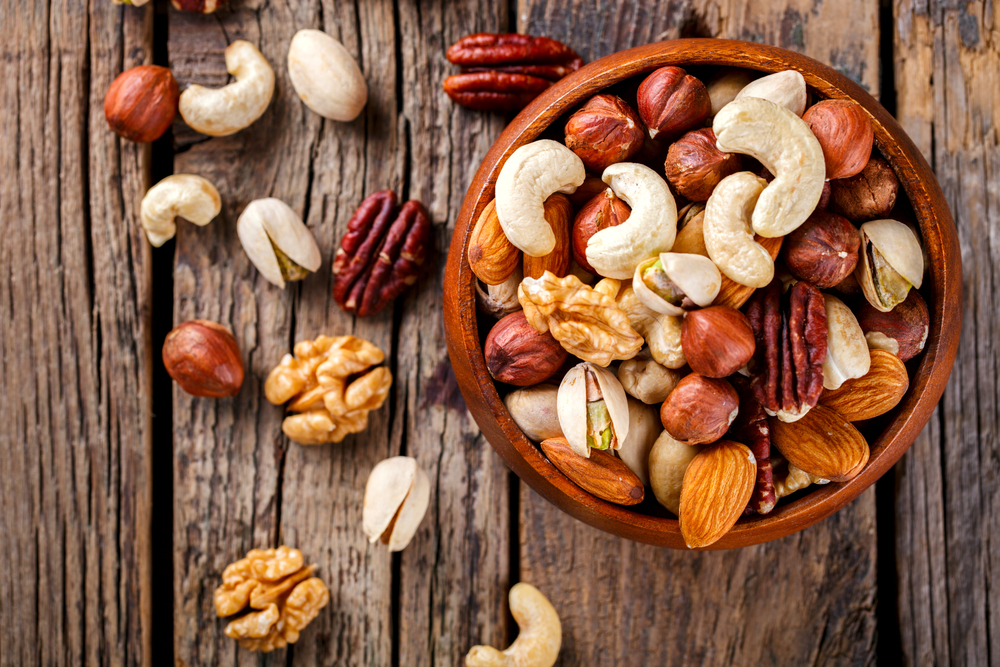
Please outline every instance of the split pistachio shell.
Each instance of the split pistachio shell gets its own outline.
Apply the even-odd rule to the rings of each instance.
[[[824,156],[821,146],[809,127],[802,119],[784,107],[764,99],[743,97],[735,100],[721,110],[714,120],[713,125],[719,150],[750,155],[760,161],[775,177],[760,195],[752,213],[752,227],[755,232],[765,238],[785,236],[800,226],[815,210],[820,200],[826,177]]]
[[[628,434],[617,453],[619,457],[640,479],[644,485],[649,485],[649,470],[648,466],[649,454],[655,441],[663,430],[658,407],[646,404],[630,396],[627,397],[629,416],[629,427]]]
[[[645,259],[670,250],[675,240],[677,216],[676,203],[664,178],[648,167],[637,163],[618,163],[605,168],[602,177],[603,181],[610,186],[614,193],[631,207],[631,214],[624,223],[598,231],[588,241],[586,251],[587,260],[601,276],[622,280],[631,278],[637,265]]]
[[[563,434],[571,448],[580,455],[589,459],[590,449],[587,443],[587,402],[585,373],[589,370],[593,372],[608,410],[612,426],[620,448],[629,434],[629,411],[626,394],[614,374],[607,369],[588,362],[582,362],[571,369],[564,377],[559,388],[557,398],[557,415]]]
[[[807,98],[807,87],[803,76],[800,72],[793,70],[787,70],[765,76],[749,83],[735,95],[735,99],[750,97],[765,99],[781,106],[800,117],[805,113]]]
[[[689,464],[700,450],[700,447],[688,445],[677,440],[664,430],[654,443],[649,455],[649,471],[650,485],[658,502],[674,514],[679,515],[680,497],[684,476]]]
[[[873,278],[873,268],[870,262],[868,247],[873,246],[890,266],[911,285],[919,289],[922,284],[924,269],[923,251],[919,240],[913,230],[904,223],[890,219],[884,219],[865,222],[860,229],[861,239],[860,258],[855,275],[867,300],[873,307],[882,312],[890,312],[893,307],[886,307],[881,301],[875,288]]]
[[[708,255],[722,273],[735,282],[749,287],[760,288],[769,285],[774,275],[774,263],[768,251],[755,240],[751,224],[752,216],[759,198],[767,185],[765,180],[749,172],[739,172],[723,179],[714,190],[706,205],[703,223],[703,238]]]
[[[852,310],[839,299],[828,294],[824,294],[828,330],[827,339],[827,355],[823,365],[824,388],[830,390],[838,389],[846,380],[859,378],[868,373],[870,366],[870,354],[867,342],[862,329]]]
[[[314,272],[320,268],[321,262],[320,251],[312,234],[296,213],[284,202],[274,197],[252,201],[241,214],[237,223],[237,232],[244,250],[251,261],[268,281],[281,288],[285,287],[285,278],[275,247],[290,261],[303,269]]]
[[[372,544],[380,539],[387,543],[390,551],[399,551],[406,547],[414,535],[424,516],[429,502],[430,486],[428,477],[413,458],[400,456],[386,459],[375,466],[370,474],[366,485],[362,515],[363,531]]]
[[[656,312],[668,315],[683,316],[686,310],[663,299],[648,287],[642,277],[643,272],[656,262],[660,260],[665,276],[683,292],[684,296],[697,306],[704,307],[710,306],[718,294],[721,287],[721,273],[712,260],[703,256],[694,254],[666,252],[639,264],[634,272],[632,285],[636,295],[642,303]]]
[[[514,421],[530,440],[537,443],[547,439],[564,436],[559,422],[557,406],[558,387],[552,384],[540,384],[513,391],[507,395],[504,402]]]

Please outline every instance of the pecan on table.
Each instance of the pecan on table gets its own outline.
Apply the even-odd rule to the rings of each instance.
[[[582,60],[572,49],[554,39],[517,34],[498,34],[480,33],[467,36],[450,47],[446,55],[449,61],[462,68],[462,73],[448,77],[443,85],[445,92],[457,103],[472,109],[490,111],[519,111],[555,81],[580,68]]]
[[[775,507],[777,500],[775,493],[771,458],[770,431],[766,413],[755,396],[749,380],[741,374],[735,374],[728,379],[739,395],[739,413],[731,426],[729,432],[731,438],[749,447],[754,455],[757,466],[757,478],[751,499],[744,511],[744,515],[757,514],[767,514]]]
[[[335,299],[342,309],[362,317],[379,312],[416,281],[425,258],[431,230],[430,218],[420,202],[412,200],[397,208],[397,197],[390,189],[370,194],[358,208],[350,220],[333,264],[334,284],[333,293]]]
[[[775,279],[767,287],[757,290],[748,304],[746,313],[756,336],[756,349],[751,369],[753,393],[767,414],[786,422],[796,421],[815,406],[823,389],[823,365],[827,352],[827,321],[823,295],[815,286],[805,282],[797,282],[783,295],[781,280]]]

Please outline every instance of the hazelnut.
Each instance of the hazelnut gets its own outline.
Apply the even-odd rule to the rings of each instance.
[[[857,264],[860,239],[858,231],[847,219],[832,213],[816,211],[799,227],[788,235],[783,244],[782,251],[786,265],[793,276],[823,289],[837,285],[853,272]]]
[[[164,67],[153,65],[144,65],[132,68],[118,75],[108,89],[104,103],[104,111],[109,128],[122,137],[140,143],[151,142],[162,136],[171,125],[178,110],[179,87],[171,71]]]
[[[528,321],[522,310],[504,317],[495,324],[487,337],[484,347],[484,353],[487,367],[492,377],[498,381],[517,386],[531,386],[542,382],[556,373],[567,359],[568,353],[550,333],[540,333]]]
[[[675,439],[691,445],[712,443],[718,440],[726,433],[738,414],[739,402],[738,393],[726,379],[707,378],[694,372],[681,380],[663,403],[660,412],[661,422],[668,433]]]
[[[601,94],[593,97],[570,117],[565,127],[565,145],[579,156],[589,170],[600,171],[612,164],[628,160],[642,148],[645,136],[640,119],[633,109],[621,98],[615,95]]]
[[[827,179],[848,178],[860,173],[869,160],[873,144],[874,134],[871,122],[865,110],[855,102],[847,100],[823,100],[806,110],[802,118],[809,126],[822,148],[825,160]]]
[[[595,233],[603,229],[620,225],[629,218],[631,210],[609,187],[595,196],[582,207],[573,222],[572,239],[573,255],[577,263],[585,270],[592,274],[598,273],[587,260],[586,251],[589,240]]]
[[[692,201],[707,201],[715,187],[724,178],[742,169],[742,160],[738,153],[724,153],[718,150],[714,131],[710,128],[701,128],[687,133],[670,146],[664,166],[666,178],[680,195]]]
[[[571,203],[575,209],[581,208],[593,198],[607,189],[607,184],[605,184],[600,176],[587,176],[582,184],[578,187],[574,193],[568,195]]]
[[[881,312],[865,302],[858,312],[858,320],[870,349],[884,350],[897,356],[903,362],[910,360],[922,351],[926,343],[929,330],[929,314],[925,301],[917,291],[911,289],[906,299],[889,312]]]
[[[689,130],[702,126],[711,112],[711,102],[706,87],[701,81],[675,66],[666,66],[653,71],[640,85],[637,92],[637,98],[639,114],[649,130],[650,137],[655,138],[661,133],[667,136],[678,136]]]
[[[855,222],[861,222],[886,217],[894,207],[899,189],[899,181],[889,164],[883,158],[875,156],[871,158],[861,172],[852,177],[831,182],[831,191],[829,209]]]
[[[218,398],[237,395],[244,379],[244,368],[237,343],[232,333],[224,327],[214,322],[203,320],[190,320],[179,325],[166,336],[162,351],[163,363],[170,377],[186,392],[194,396]]]
[[[724,378],[736,372],[750,361],[755,349],[755,338],[749,322],[745,315],[732,307],[719,305],[688,312],[682,324],[681,335],[682,350],[693,372],[712,378]]]
[[[820,199],[817,205],[817,210],[826,210],[829,205],[832,190],[831,181],[825,181],[821,192]]]

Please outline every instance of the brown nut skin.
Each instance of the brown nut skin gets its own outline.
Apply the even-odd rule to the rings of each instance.
[[[845,100],[823,100],[807,109],[802,118],[811,129],[822,148],[826,167],[826,177],[831,180],[851,177],[861,172],[869,160],[873,144],[874,134],[870,119],[862,107],[853,101]]]
[[[643,121],[649,129],[650,138],[655,138],[660,134],[670,137],[677,136],[703,125],[711,112],[711,102],[705,85],[698,79],[688,74],[681,68],[673,66],[666,66],[653,71],[640,85],[637,92],[638,111]]]
[[[527,320],[522,310],[506,316],[497,322],[488,334],[484,347],[484,354],[487,367],[492,377],[498,381],[517,386],[531,386],[542,382],[556,373],[567,359],[568,354],[550,333],[539,333]]]
[[[883,158],[875,156],[870,159],[868,163],[860,173],[853,177],[830,182],[831,190],[829,209],[857,223],[887,217],[895,205],[899,188],[899,181],[889,164]]]
[[[722,153],[716,146],[716,138],[712,128],[701,128],[687,133],[670,146],[664,165],[666,177],[677,193],[691,201],[702,202],[707,201],[715,187],[722,179],[742,169],[742,157],[735,153]]]
[[[597,231],[622,224],[629,218],[631,210],[625,202],[618,198],[610,188],[606,188],[602,192],[595,196],[580,209],[573,223],[572,240],[573,255],[576,261],[584,270],[596,275],[597,271],[587,262],[586,251],[589,240]]]
[[[601,94],[593,97],[570,117],[565,127],[565,145],[579,156],[589,170],[598,172],[610,165],[628,160],[642,148],[645,138],[642,122],[634,110],[620,96]]]
[[[681,331],[681,341],[683,352],[693,372],[712,378],[724,378],[738,371],[752,358],[755,350],[755,338],[748,319],[739,311],[729,306],[711,306],[698,310],[690,311],[685,315]]]
[[[104,111],[109,128],[120,136],[138,143],[152,142],[164,134],[171,125],[178,110],[179,90],[176,79],[168,68],[154,65],[142,65],[127,70],[117,76],[107,91],[104,103]]]
[[[681,380],[661,406],[660,415],[662,424],[669,434],[677,440],[691,445],[712,443],[723,437],[738,414],[739,404],[739,396],[730,383],[724,379],[709,378],[693,372]]]
[[[898,356],[901,361],[906,362],[918,355],[925,346],[929,329],[929,313],[924,299],[915,289],[911,289],[905,300],[888,313],[880,312],[865,301],[857,313],[859,323],[864,333],[870,349],[884,350]]]
[[[214,322],[203,320],[190,320],[179,325],[166,336],[162,351],[163,363],[170,377],[186,392],[194,396],[216,398],[234,396],[238,394],[244,378],[244,369],[238,345],[232,333],[224,327]]]
[[[640,503],[644,498],[644,486],[638,476],[622,461],[610,452],[591,449],[587,458],[577,454],[563,437],[544,439],[540,444],[540,448],[552,464],[578,486],[600,499],[616,504],[628,506]]]
[[[569,273],[572,258],[571,239],[571,227],[573,220],[573,209],[567,195],[557,193],[550,196],[544,203],[544,217],[549,224],[555,236],[556,242],[552,251],[547,255],[540,257],[535,257],[525,254],[523,258],[523,277],[540,278],[547,270],[559,277],[563,277]]]
[[[787,268],[795,278],[812,283],[817,287],[824,289],[836,286],[853,273],[858,261],[858,250],[860,246],[860,235],[852,223],[842,216],[822,211],[816,211],[799,227],[788,235],[783,245],[782,252]]]

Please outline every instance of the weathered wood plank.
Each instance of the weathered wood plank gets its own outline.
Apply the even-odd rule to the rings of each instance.
[[[1000,49],[995,32],[1000,8],[992,3],[898,2],[894,3],[896,62],[897,117],[935,170],[957,223],[964,267],[962,345],[939,412],[940,423],[924,433],[906,457],[897,477],[897,559],[901,632],[904,655],[910,664],[986,664],[1000,660],[1000,588],[997,584],[1000,562],[989,540],[1000,528],[998,404],[996,331],[1000,320],[997,294],[1000,217],[1000,152],[997,130],[1000,125]]]
[[[569,518],[522,485],[520,496],[520,578],[541,587],[563,616],[564,644],[559,664],[628,664],[639,654],[647,664],[865,664],[875,662],[876,541],[873,489],[829,519],[801,533],[766,545],[725,553],[686,553],[660,550],[614,538]],[[877,3],[866,0],[816,5],[806,2],[674,3],[591,7],[587,3],[521,0],[518,18],[519,30],[565,40],[590,60],[639,43],[682,36],[714,36],[771,42],[833,64],[876,94],[878,86]]]
[[[103,94],[120,70],[151,60],[151,11],[100,4],[25,2],[0,7],[3,95],[0,117],[6,130],[0,136],[0,258],[5,273],[0,285],[0,405],[9,425],[0,431],[0,457],[4,462],[0,490],[0,532],[5,538],[5,556],[0,562],[0,665],[149,664],[151,371],[149,249],[136,218],[149,173],[149,148],[118,140],[107,128],[103,112]]]

